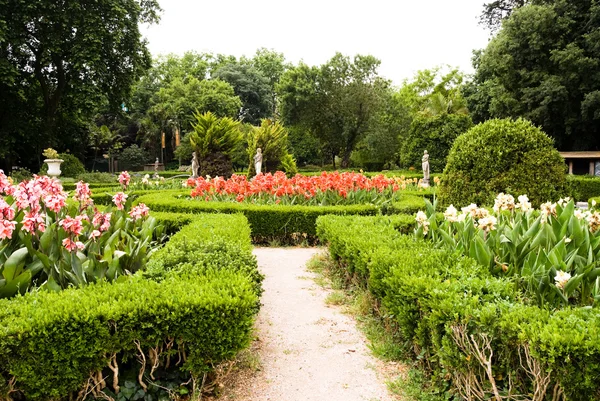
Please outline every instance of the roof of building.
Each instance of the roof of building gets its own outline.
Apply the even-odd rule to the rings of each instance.
[[[600,159],[600,151],[574,151],[570,152],[559,152],[562,157],[566,159],[569,158],[571,159],[575,158],[592,159]]]

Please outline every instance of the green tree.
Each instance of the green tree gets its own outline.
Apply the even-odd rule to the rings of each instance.
[[[236,63],[232,63],[223,66],[213,73],[213,78],[217,78],[229,83],[233,88],[235,93],[240,99],[242,103],[242,107],[239,111],[239,116],[240,120],[253,124],[259,124],[262,119],[271,116],[273,111],[272,98],[269,82],[267,78],[255,68],[246,64]]]
[[[485,3],[483,11],[480,17],[480,24],[485,26],[492,31],[495,31],[499,29],[503,20],[510,16],[512,12],[528,3],[528,0],[496,0],[489,3]]]
[[[600,67],[600,4],[596,2],[557,0],[545,5],[526,5],[516,10],[503,24],[502,28],[490,42],[485,50],[476,54],[474,61],[476,72],[472,83],[466,86],[464,92],[475,122],[485,121],[490,118],[523,117],[542,127],[547,134],[554,138],[557,146],[562,150],[579,149],[597,149],[600,145],[600,75],[596,73]]]
[[[319,68],[302,65],[288,71],[282,76],[278,91],[281,102],[281,115],[286,124],[303,126],[317,137],[321,143],[324,153],[330,155],[335,164],[335,155],[342,157],[342,167],[348,167],[351,154],[357,144],[369,130],[382,104],[382,99],[389,83],[378,76],[377,71],[380,61],[373,57],[357,55],[353,60],[339,53]]]
[[[283,74],[287,69],[291,68],[290,64],[286,63],[284,53],[278,53],[273,50],[269,50],[265,48],[259,48],[256,52],[252,59],[247,61],[255,68],[268,80],[272,110],[269,117],[273,117],[276,115],[277,101],[276,85],[278,84]]]
[[[352,156],[353,163],[370,171],[376,171],[386,168],[393,168],[399,164],[399,154],[400,146],[407,134],[413,117],[410,112],[409,108],[403,101],[398,91],[389,89],[384,98],[383,104],[371,127],[362,140],[358,143],[355,151]]]
[[[464,74],[459,70],[455,68],[438,66],[433,68],[418,71],[411,80],[406,79],[398,92],[399,100],[407,107],[413,116],[425,110],[435,104],[451,103],[458,105],[464,105],[464,101],[462,97],[461,90],[464,80]]]
[[[468,131],[473,125],[470,116],[463,114],[455,114],[444,113],[432,116],[420,115],[413,119],[410,128],[408,135],[402,144],[401,157],[401,163],[402,167],[420,167],[424,149],[429,153],[430,170],[433,172],[441,172],[444,168],[446,164],[446,159],[455,139],[462,134]]]
[[[430,96],[426,105],[422,113],[427,116],[438,116],[448,114],[456,114],[467,115],[470,114],[466,105],[466,101],[461,95],[453,98],[445,96],[441,93],[435,93]]]
[[[44,0],[33,3],[25,0],[4,0],[0,7],[0,110],[8,110],[0,114],[0,138],[13,138],[2,142],[10,147],[2,152],[12,159],[19,153],[27,155],[37,154],[44,147],[53,146],[60,149],[69,146],[85,146],[87,142],[87,125],[99,109],[105,106],[111,110],[118,110],[121,103],[128,98],[132,84],[150,67],[150,56],[139,30],[139,24],[157,22],[159,7],[156,0],[101,0],[93,2],[60,2]],[[33,164],[35,160],[28,159],[26,163]],[[12,113],[16,108],[22,111]]]
[[[239,129],[239,123],[228,117],[218,117],[214,114],[210,112],[193,114],[196,122],[192,123],[193,130],[189,136],[190,142],[199,159],[200,165],[200,174],[205,175],[231,177],[233,170],[231,156],[242,138],[242,135]]]

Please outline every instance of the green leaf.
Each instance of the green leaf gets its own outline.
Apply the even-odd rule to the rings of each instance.
[[[7,280],[5,285],[0,288],[0,298],[5,298],[14,296],[18,291],[22,294],[25,293],[31,282],[32,276],[30,271],[25,270],[18,276],[12,280]]]
[[[3,277],[9,282],[14,279],[14,277],[20,273],[20,269],[24,266],[26,258],[29,254],[28,248],[20,248],[12,253],[9,257],[4,264],[4,268],[2,271]]]
[[[571,277],[571,279],[565,284],[564,288],[564,292],[567,294],[572,294],[573,292],[579,285],[582,281],[584,277],[584,275],[576,275],[578,276]]]

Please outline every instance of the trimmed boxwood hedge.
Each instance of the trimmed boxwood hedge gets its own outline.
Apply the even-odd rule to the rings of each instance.
[[[456,139],[448,156],[448,160],[438,192],[440,204],[466,205],[472,203],[483,205],[491,205],[499,192],[511,193],[515,195],[527,194],[535,207],[542,203],[568,195],[566,180],[566,167],[564,160],[553,146],[553,140],[540,129],[527,120],[493,119],[477,125]]]
[[[491,379],[478,359],[474,343],[489,357],[493,349],[492,375],[501,395],[512,385],[513,394],[532,395],[540,383],[527,369],[527,353],[534,369],[539,367],[538,379],[548,376],[547,398],[556,390],[564,393],[565,399],[579,401],[600,399],[600,316],[595,309],[573,308],[551,311],[527,304],[511,280],[492,276],[488,269],[478,265],[474,260],[458,255],[451,250],[434,248],[430,243],[400,234],[386,217],[351,217],[323,216],[316,221],[319,238],[327,242],[331,256],[340,262],[338,266],[354,277],[353,283],[359,283],[369,290],[379,302],[377,309],[383,318],[394,320],[387,327],[396,327],[395,334],[406,355],[419,363],[429,379],[442,389],[449,389],[458,399],[469,398],[464,389],[468,380],[473,387],[477,382],[491,395]]]
[[[101,371],[109,387],[113,386],[109,362],[114,360],[122,369],[134,363],[135,376],[142,365],[135,365],[141,349],[145,353],[146,373],[152,369],[153,350],[160,350],[158,356],[159,372],[171,361],[171,370],[184,370],[197,377],[212,370],[218,363],[231,358],[250,343],[254,318],[258,308],[262,277],[258,272],[256,261],[252,254],[247,220],[242,215],[208,215],[184,216],[164,213],[156,216],[163,222],[169,221],[173,230],[189,222],[165,247],[154,254],[146,271],[113,284],[101,283],[78,289],[73,288],[58,292],[35,292],[11,299],[0,300],[0,398],[7,397],[10,379],[14,377],[12,396],[24,399],[60,399],[70,397],[83,388],[90,377]],[[177,354],[184,356],[178,365]]]
[[[570,192],[570,196],[577,201],[587,201],[594,197],[600,197],[600,178],[596,177],[586,176],[576,176],[570,175],[566,177],[569,185]]]
[[[314,239],[316,232],[315,223],[317,218],[322,215],[332,214],[343,215],[374,215],[379,212],[379,208],[373,205],[325,206],[252,205],[245,203],[221,202],[210,202],[194,199],[189,199],[180,191],[161,191],[142,195],[138,200],[149,206],[151,210],[164,212],[187,213],[223,213],[228,214],[241,213],[247,218],[251,228],[252,237],[255,242],[262,243],[274,239],[286,242],[304,238],[303,233],[308,240]]]

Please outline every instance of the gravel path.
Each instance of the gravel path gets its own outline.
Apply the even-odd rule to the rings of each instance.
[[[371,356],[363,336],[358,331],[352,318],[342,313],[339,307],[329,307],[324,303],[328,292],[313,282],[314,274],[305,269],[307,261],[321,250],[314,248],[255,248],[254,253],[257,257],[261,271],[265,274],[263,304],[257,320],[258,351],[262,370],[244,384],[245,389],[224,397],[237,400],[318,401],[389,401],[393,399],[377,373],[378,360]]]

